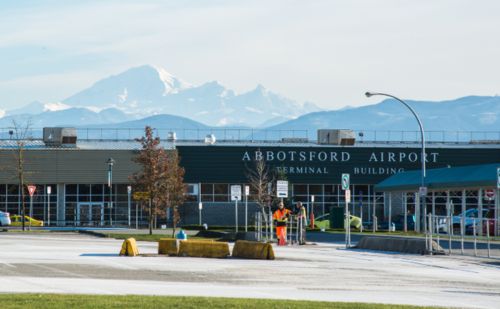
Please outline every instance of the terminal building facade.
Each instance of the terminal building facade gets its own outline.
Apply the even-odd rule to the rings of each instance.
[[[387,216],[387,199],[383,193],[374,191],[375,185],[394,174],[421,169],[419,141],[368,140],[356,141],[352,138],[343,140],[321,142],[290,138],[283,138],[275,141],[229,140],[178,140],[171,135],[160,144],[168,150],[177,149],[181,158],[181,165],[185,168],[186,202],[181,208],[181,224],[199,224],[199,206],[202,202],[202,222],[211,225],[235,225],[234,204],[231,200],[230,185],[247,185],[249,171],[255,167],[255,161],[263,161],[269,169],[289,181],[289,197],[286,202],[290,206],[299,201],[304,202],[309,212],[313,208],[316,216],[328,213],[331,207],[345,207],[345,196],[340,184],[342,173],[350,173],[350,187],[352,194],[351,213],[360,216],[367,222],[374,215],[380,218]],[[54,143],[42,138],[23,141],[25,164],[25,183],[37,186],[33,199],[32,216],[52,226],[133,226],[146,224],[146,214],[131,197],[128,188],[131,184],[130,176],[140,168],[132,161],[140,148],[140,144],[132,139],[111,138],[101,139],[78,137],[75,129],[71,135],[75,138],[68,143]],[[428,142],[426,146],[427,169],[482,164],[500,163],[500,141],[479,141]],[[0,142],[0,210],[15,214],[21,214],[21,196],[18,183],[17,168],[18,141],[7,139]],[[404,204],[410,212],[414,211],[415,197],[412,192],[392,198],[393,216],[404,208],[396,206]],[[258,209],[250,192],[248,208],[249,222],[253,222],[254,214]],[[467,200],[469,207],[474,207],[482,197],[471,191]],[[113,158],[111,190],[108,186],[108,167],[107,160]],[[238,205],[240,226],[244,221],[244,202]],[[435,204],[437,211],[442,212],[445,208],[444,201],[438,200]],[[28,213],[30,198],[26,196],[25,205]]]

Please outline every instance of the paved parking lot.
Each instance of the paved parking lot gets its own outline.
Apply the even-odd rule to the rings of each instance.
[[[211,259],[151,256],[147,257],[119,257],[118,254],[122,241],[69,233],[42,233],[38,234],[0,233],[0,292],[84,293],[103,294],[187,295],[260,298],[278,298],[333,301],[351,301],[463,307],[496,308],[500,300],[500,260],[495,260],[455,256],[423,256],[352,250],[345,250],[341,245],[322,243],[315,245],[274,248],[278,259],[273,261],[229,259]],[[156,243],[139,242],[139,252],[154,254],[157,249]]]

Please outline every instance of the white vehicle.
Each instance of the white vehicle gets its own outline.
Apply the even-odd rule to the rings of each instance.
[[[0,211],[0,226],[7,226],[11,224],[10,214],[9,213]]]

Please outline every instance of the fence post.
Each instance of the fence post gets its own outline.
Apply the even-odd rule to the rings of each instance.
[[[452,215],[448,216],[448,221],[447,219],[448,227],[448,236],[449,244],[448,242],[449,248],[449,253],[451,256],[452,252],[452,242],[451,238],[452,222]]]
[[[489,228],[489,224],[488,220],[486,220],[486,224],[487,228],[486,227],[487,239],[487,246],[488,258],[490,258],[490,237]]]
[[[462,213],[460,224],[461,244],[461,254],[464,255],[464,222],[465,216],[464,218],[464,213]]]
[[[474,256],[477,256],[477,245],[476,228],[476,220],[477,219],[473,218],[473,229],[474,245]]]

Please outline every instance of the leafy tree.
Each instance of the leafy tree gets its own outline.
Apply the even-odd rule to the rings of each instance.
[[[136,140],[141,143],[141,149],[133,161],[137,163],[143,168],[131,177],[134,183],[134,187],[139,191],[146,192],[148,196],[149,202],[147,206],[149,233],[152,234],[153,222],[154,218],[162,214],[161,207],[159,207],[159,203],[161,200],[161,195],[162,161],[165,157],[165,151],[160,145],[160,139],[153,136],[153,129],[147,125],[145,128],[145,136]]]
[[[137,190],[146,192],[149,200],[147,208],[148,216],[149,233],[152,234],[153,223],[156,217],[165,217],[167,208],[173,209],[173,233],[175,234],[176,225],[180,221],[180,217],[178,207],[183,204],[185,197],[185,186],[183,182],[184,170],[179,164],[179,157],[176,150],[168,151],[161,147],[159,138],[153,136],[153,129],[148,126],[145,129],[145,136],[136,140],[141,143],[141,149],[133,160],[143,168],[131,177]]]
[[[186,187],[184,183],[184,178],[185,170],[180,165],[180,158],[176,149],[166,153],[166,156],[162,162],[163,178],[161,191],[166,193],[162,197],[167,209],[172,209],[172,214],[173,229],[172,231],[174,237],[176,228],[180,220],[179,207],[184,203],[185,199]]]

